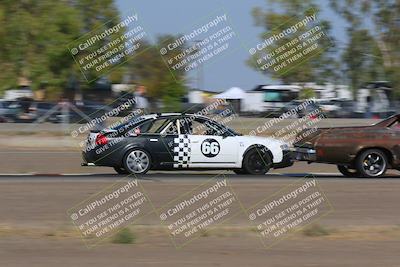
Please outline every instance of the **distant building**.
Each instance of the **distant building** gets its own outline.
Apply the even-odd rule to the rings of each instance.
[[[345,85],[338,85],[330,83],[326,83],[322,85],[314,83],[294,83],[294,85],[297,85],[303,88],[309,88],[314,90],[316,94],[315,98],[320,99],[336,99],[349,100],[353,100],[353,95],[351,90],[349,86]]]
[[[299,98],[299,93],[302,87],[295,85],[259,85],[252,90],[246,92],[246,96],[243,100],[241,112],[275,112],[279,110],[284,107],[287,103],[291,101]]]
[[[390,84],[386,81],[377,81],[373,82],[367,83],[357,90],[356,103],[357,101],[356,113],[364,113],[369,112],[375,114],[383,114],[383,118],[385,113],[392,113],[394,112],[391,107],[391,102],[393,89]]]
[[[214,95],[218,94],[217,92],[206,90],[194,89],[190,89],[192,90],[189,90],[187,98],[188,98],[188,102],[194,104],[203,104],[211,102]]]
[[[351,100],[353,99],[351,90],[345,85],[336,85],[329,83],[321,85],[314,83],[295,83],[288,85],[259,85],[252,90],[246,92],[246,97],[243,101],[241,112],[266,112],[273,113],[278,111],[291,101],[300,99],[300,94],[303,89],[310,89],[314,90],[316,99],[321,99],[328,100],[332,99]]]
[[[218,99],[223,99],[233,108],[236,113],[239,113],[242,109],[242,103],[246,97],[246,92],[240,88],[238,87],[233,87],[223,92],[213,96],[213,98]]]

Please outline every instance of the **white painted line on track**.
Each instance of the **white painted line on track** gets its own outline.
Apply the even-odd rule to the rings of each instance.
[[[0,173],[0,176],[86,176],[101,175],[105,175],[105,173]],[[314,175],[318,176],[320,175],[329,176],[333,176],[342,175],[339,173],[270,173],[270,175],[283,176],[291,176],[295,175],[297,176]],[[183,175],[188,175],[188,173],[174,173],[170,172],[172,173],[163,173],[160,175],[165,174],[170,174],[168,175],[175,174],[176,176]],[[116,173],[106,173],[106,175],[116,175]],[[212,174],[202,173],[200,175],[204,174],[205,175],[210,175]],[[193,174],[198,175],[197,173],[193,173]],[[255,177],[259,177],[261,176],[257,176]]]
[[[0,173],[0,176],[92,176],[97,174],[95,173],[20,173],[22,174],[14,173]],[[112,173],[109,175],[113,175]]]

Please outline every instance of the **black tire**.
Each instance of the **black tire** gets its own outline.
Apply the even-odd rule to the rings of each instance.
[[[151,167],[151,159],[150,154],[146,151],[142,149],[138,148],[136,148],[131,150],[126,153],[123,159],[123,165],[125,170],[132,174],[145,174]],[[140,169],[138,165],[142,166]],[[145,158],[142,157],[143,154]],[[140,159],[139,161],[137,160]]]
[[[248,174],[245,170],[241,169],[234,169],[233,172],[238,175],[243,175]]]
[[[114,170],[119,174],[129,174],[129,172],[124,169],[125,168],[119,167],[114,167]]]
[[[342,174],[347,177],[359,177],[360,175],[360,173],[355,169],[351,169],[346,166],[342,165],[337,165],[337,167],[341,174]]]
[[[256,175],[262,175],[267,173],[271,167],[272,165],[272,160],[269,154],[261,150],[264,150],[260,148],[253,148],[245,154],[243,161],[243,170],[249,174]]]
[[[356,168],[362,177],[371,178],[376,178],[380,177],[384,175],[388,167],[388,160],[386,154],[382,150],[376,149],[368,149],[360,154],[356,159]]]

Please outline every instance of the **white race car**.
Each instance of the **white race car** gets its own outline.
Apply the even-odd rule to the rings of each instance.
[[[225,126],[207,117],[191,114],[170,113],[168,114],[155,114],[138,117],[119,126],[98,131],[92,131],[89,135],[83,155],[84,162],[81,166],[106,166],[113,167],[119,174],[145,174],[148,170],[185,169],[229,169],[238,174],[266,174],[270,168],[283,168],[293,164],[289,154],[288,145],[276,139],[252,136],[244,136]]]

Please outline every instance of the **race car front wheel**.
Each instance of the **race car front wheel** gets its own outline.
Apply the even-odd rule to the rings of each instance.
[[[244,169],[234,169],[233,172],[239,175],[243,175],[248,174]]]
[[[342,174],[347,177],[356,177],[360,176],[360,173],[355,169],[351,169],[346,166],[342,165],[338,165],[337,167],[341,174]]]
[[[145,150],[139,149],[134,149],[127,152],[125,156],[123,161],[125,171],[126,170],[132,174],[144,174],[150,169],[151,165],[151,159],[149,154]]]
[[[384,175],[386,171],[388,166],[388,162],[386,154],[382,151],[378,149],[368,149],[359,155],[356,160],[356,167],[358,171],[362,177],[375,178],[379,177]]]
[[[257,175],[261,175],[267,173],[272,165],[272,160],[268,153],[266,153],[260,149],[254,148],[247,152],[244,158],[243,163],[243,167],[244,171],[250,174]]]

